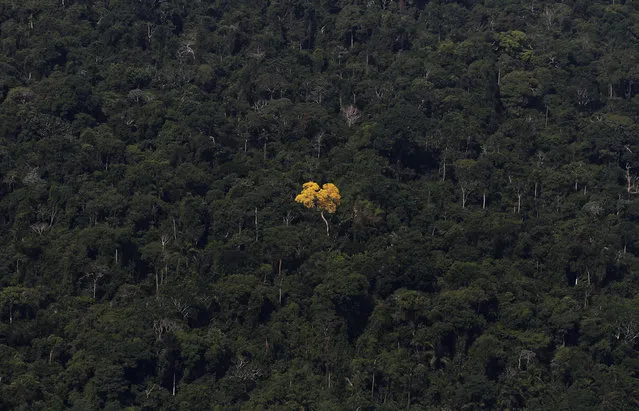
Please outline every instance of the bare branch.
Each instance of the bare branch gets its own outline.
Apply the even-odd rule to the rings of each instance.
[[[178,313],[186,320],[191,314],[191,306],[187,303],[180,300],[176,298],[173,298],[172,301]]]
[[[630,194],[638,194],[639,192],[639,177],[631,175],[630,172],[631,168],[629,164],[626,164],[626,174],[627,188],[627,192]]]
[[[179,325],[175,321],[165,318],[161,318],[163,319],[154,320],[153,329],[156,335],[157,341],[161,341],[163,336],[167,332],[171,332],[175,330],[179,329]]]
[[[33,231],[39,235],[41,235],[49,228],[49,224],[43,222],[39,222],[39,223],[32,224],[30,227],[32,231]]]
[[[243,381],[254,381],[258,378],[263,375],[262,370],[258,368],[254,368],[249,366],[250,362],[244,358],[239,358],[236,362],[232,372],[231,373],[231,377]]]
[[[348,125],[348,127],[350,127],[361,118],[361,114],[359,110],[354,106],[353,105],[349,105],[343,109],[343,114]]]

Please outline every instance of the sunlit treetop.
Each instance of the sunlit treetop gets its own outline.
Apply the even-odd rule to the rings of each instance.
[[[310,208],[316,207],[322,210],[330,213],[334,213],[341,200],[339,189],[334,184],[330,183],[324,184],[321,189],[317,183],[311,181],[304,184],[302,192],[296,196],[295,201],[304,205],[305,207]]]

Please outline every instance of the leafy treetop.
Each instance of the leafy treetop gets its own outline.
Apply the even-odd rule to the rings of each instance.
[[[301,193],[296,196],[295,201],[304,205],[305,207],[310,208],[316,207],[330,213],[334,213],[341,200],[339,189],[334,184],[330,183],[324,184],[321,189],[317,183],[310,181],[302,185],[303,189]]]

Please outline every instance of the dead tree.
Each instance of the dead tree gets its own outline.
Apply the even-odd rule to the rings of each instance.
[[[35,223],[30,226],[31,230],[39,235],[43,235],[44,232],[49,228],[49,224],[48,224],[44,222],[38,222],[40,223]]]
[[[474,180],[469,180],[471,181],[462,180],[464,181],[460,181],[460,187],[462,195],[462,208],[465,208],[466,203],[468,199],[468,197],[475,189],[478,185],[479,184],[478,182]],[[484,206],[485,208],[485,204],[484,202]]]
[[[553,28],[555,20],[556,14],[556,12],[552,9],[546,6],[542,14],[542,18],[547,30],[551,30]]]
[[[147,44],[149,48],[150,48],[153,35],[157,28],[158,27],[150,23],[147,23]]]
[[[315,149],[316,149],[316,154],[318,159],[320,158],[322,143],[325,133],[326,132],[322,131],[321,132],[317,134],[313,140],[313,144]]]
[[[179,325],[175,321],[165,318],[154,320],[153,327],[154,333],[155,331],[157,341],[161,341],[164,334],[168,332],[171,332],[179,328]]]
[[[97,284],[102,278],[106,276],[107,272],[106,268],[100,265],[94,265],[80,280],[87,278],[91,280],[92,284],[92,294],[94,299],[96,299]]]
[[[181,60],[185,60],[189,55],[195,62],[196,58],[196,55],[193,47],[196,43],[195,35],[190,33],[183,41],[177,52],[178,58]]]
[[[356,122],[361,118],[361,114],[359,110],[354,106],[353,105],[349,105],[343,109],[343,114],[349,128]]]
[[[191,307],[188,303],[176,298],[173,298],[172,301],[174,306],[177,311],[183,318],[185,320],[189,318],[191,314]]]
[[[43,205],[39,206],[37,212],[37,216],[38,220],[43,221],[48,221],[48,225],[51,226],[54,224],[55,218],[58,212],[58,207],[54,204],[50,206]]]
[[[630,172],[631,168],[629,164],[626,164],[626,173],[627,189],[627,193],[632,194],[638,194],[639,192],[639,177],[631,175]]]
[[[635,341],[639,339],[639,323],[633,319],[626,321],[617,321],[615,325],[616,327],[616,338],[619,339],[624,338],[630,345],[634,345]]]
[[[162,255],[165,265],[164,270],[164,274],[162,275],[161,282],[163,285],[168,275],[168,262],[166,250],[166,246],[168,245],[170,241],[170,236],[166,233],[161,235],[161,239],[160,239],[162,247]]]
[[[231,378],[237,379],[244,382],[253,382],[257,380],[264,372],[259,368],[255,368],[250,366],[250,362],[244,358],[239,358],[236,362],[230,373]]]
[[[521,204],[522,196],[523,194],[521,190],[518,190],[517,193],[517,213],[520,213],[521,211]]]
[[[523,349],[520,353],[518,359],[518,369],[521,370],[522,368],[522,360],[526,360],[526,368],[528,368],[531,361],[535,360],[536,354],[532,351]]]

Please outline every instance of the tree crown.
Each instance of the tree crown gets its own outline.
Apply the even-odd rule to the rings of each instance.
[[[334,213],[341,200],[339,190],[333,183],[326,183],[320,188],[319,184],[312,181],[303,184],[303,190],[296,196],[295,201],[304,205],[305,207],[310,208],[316,207],[330,213]]]

